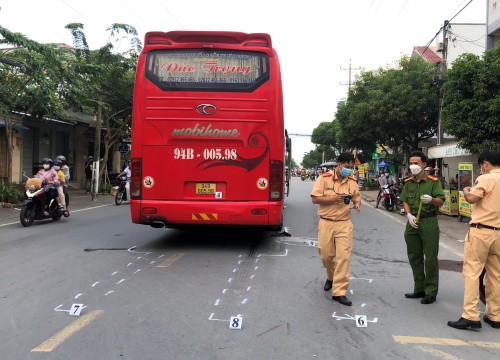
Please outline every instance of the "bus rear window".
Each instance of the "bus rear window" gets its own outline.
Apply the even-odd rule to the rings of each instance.
[[[147,56],[146,77],[162,90],[189,91],[232,91],[251,92],[269,79],[269,59],[266,54],[253,52],[214,50],[177,50],[165,51],[151,51]]]

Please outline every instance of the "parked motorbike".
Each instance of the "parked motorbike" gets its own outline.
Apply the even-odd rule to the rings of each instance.
[[[60,219],[64,212],[59,208],[55,199],[49,199],[48,192],[48,187],[44,186],[38,189],[27,189],[26,194],[27,198],[24,202],[20,214],[20,221],[23,227],[28,227],[32,225],[35,220],[42,220],[51,218],[55,221]]]
[[[393,185],[385,185],[381,187],[383,191],[382,197],[383,195],[382,203],[386,210],[392,212],[396,207],[397,211],[399,208],[398,199],[395,193]]]
[[[122,202],[127,200],[126,189],[127,180],[126,176],[122,176],[116,180],[117,182],[118,190],[115,196],[115,203],[118,207]]]

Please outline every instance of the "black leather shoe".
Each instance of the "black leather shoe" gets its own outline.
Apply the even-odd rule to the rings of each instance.
[[[454,328],[459,329],[478,329],[482,327],[482,326],[480,321],[472,321],[462,317],[457,321],[448,321],[447,325]]]
[[[327,279],[324,285],[324,291],[328,291],[332,289],[332,287],[333,281]]]
[[[352,304],[352,302],[345,296],[332,296],[332,300],[336,301],[342,304],[342,305],[351,306]]]
[[[426,295],[425,294],[424,292],[415,292],[411,293],[406,293],[405,296],[407,298],[415,299],[416,298],[422,298]]]
[[[425,295],[422,299],[421,302],[423,304],[431,304],[435,302],[436,301],[436,297],[434,296]]]
[[[494,321],[489,319],[487,315],[484,315],[483,318],[483,320],[494,328],[496,329],[500,329],[500,321]]]

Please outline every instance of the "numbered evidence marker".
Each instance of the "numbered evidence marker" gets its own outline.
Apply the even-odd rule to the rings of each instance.
[[[242,318],[241,316],[237,316],[235,317],[231,317],[230,320],[229,328],[235,330],[241,330],[242,324]]]
[[[356,323],[356,327],[367,327],[367,319],[366,315],[356,315],[355,318]]]
[[[70,315],[75,316],[80,316],[80,313],[83,307],[83,304],[72,304],[71,308],[69,312]]]

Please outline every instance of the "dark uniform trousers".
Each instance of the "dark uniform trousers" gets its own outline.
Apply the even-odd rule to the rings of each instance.
[[[439,241],[439,227],[437,217],[420,218],[418,229],[414,229],[409,223],[407,223],[404,236],[407,246],[407,252],[409,261],[413,272],[414,282],[414,292],[425,292],[426,295],[432,296],[436,296],[438,292],[439,276],[439,265],[438,261]]]

